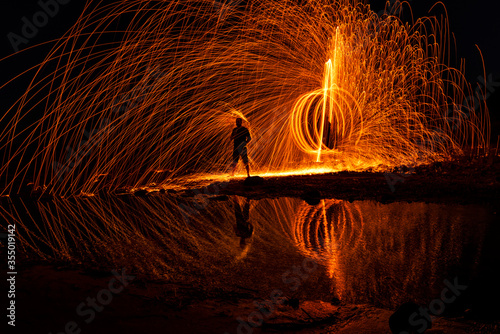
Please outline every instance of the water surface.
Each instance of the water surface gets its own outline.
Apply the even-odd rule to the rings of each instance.
[[[372,201],[350,202],[332,199],[324,199],[317,205],[310,205],[297,198],[264,199],[256,201],[234,196],[213,201],[203,197],[189,198],[158,195],[141,198],[131,196],[64,200],[59,199],[52,202],[24,202],[19,199],[3,203],[1,215],[18,224],[18,246],[28,254],[48,260],[67,261],[85,266],[126,267],[151,277],[202,284],[208,288],[245,288],[265,297],[278,288],[285,295],[305,299],[340,300],[347,303],[366,303],[391,309],[410,300],[426,305],[439,298],[449,282],[456,282],[467,287],[456,302],[446,307],[448,313],[461,312],[470,308],[485,312],[492,309],[488,301],[498,294],[495,271],[500,259],[499,220],[491,209],[475,205],[453,205],[414,203],[399,203],[383,204]]]

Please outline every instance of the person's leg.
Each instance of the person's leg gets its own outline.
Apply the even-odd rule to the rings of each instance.
[[[248,226],[249,221],[249,217],[250,203],[250,199],[246,197],[245,199],[245,203],[243,207],[242,214],[245,222]]]
[[[236,224],[240,226],[241,222],[245,222],[245,218],[240,205],[236,196],[232,196],[234,211],[235,216]]]
[[[235,163],[233,162],[231,170],[231,176],[234,176],[237,164],[238,163]]]
[[[234,175],[238,161],[239,161],[239,153],[237,149],[236,149],[234,150],[233,151],[232,163],[231,170],[231,176],[235,176]]]
[[[250,177],[249,164],[247,152],[247,149],[245,145],[240,151],[241,156],[247,172],[247,176]]]

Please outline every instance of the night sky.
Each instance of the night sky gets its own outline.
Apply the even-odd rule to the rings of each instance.
[[[451,30],[455,35],[457,43],[457,57],[466,59],[466,76],[471,83],[475,84],[478,76],[483,73],[480,55],[475,45],[479,46],[484,56],[487,75],[491,74],[496,79],[500,78],[500,39],[498,35],[500,31],[500,20],[498,16],[500,5],[498,0],[480,0],[472,1],[442,0],[447,8],[450,20]],[[34,15],[41,10],[40,2],[33,0],[11,1],[2,0],[1,4],[0,47],[0,59],[14,53],[14,48],[8,38],[10,31],[21,36],[21,30],[24,24],[22,18],[26,17],[31,21]],[[59,5],[58,9],[45,26],[41,27],[26,44],[21,44],[19,48],[23,49],[60,37],[74,24],[84,8],[84,0],[58,0],[67,3]],[[24,52],[4,61],[0,62],[0,70],[2,74],[2,83],[30,67],[36,65],[50,49],[42,47],[32,51]],[[411,0],[414,16],[418,17],[427,15],[435,0]],[[2,112],[15,92],[12,88],[8,90],[0,90],[0,100],[2,104]],[[370,0],[373,9],[377,12],[384,8],[384,0]],[[438,16],[444,13],[443,8],[439,6],[430,13]],[[50,2],[54,0],[41,0],[41,2]]]

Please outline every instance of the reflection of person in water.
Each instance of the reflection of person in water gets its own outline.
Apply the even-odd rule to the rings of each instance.
[[[253,233],[253,226],[249,222],[249,213],[250,203],[248,198],[245,198],[245,203],[242,209],[236,197],[234,197],[233,203],[236,222],[234,229],[237,236],[241,238],[240,241],[240,245],[244,246],[246,243],[245,239],[247,239],[251,237]]]

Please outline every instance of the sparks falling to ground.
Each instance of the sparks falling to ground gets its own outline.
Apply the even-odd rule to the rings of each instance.
[[[256,0],[232,4],[205,0],[160,1],[136,0],[118,2],[98,9],[88,6],[76,24],[57,42],[35,73],[26,91],[4,117],[8,126],[0,135],[4,161],[0,170],[4,194],[17,191],[20,185],[30,181],[39,189],[59,195],[87,193],[153,184],[166,187],[187,174],[218,174],[227,172],[231,161],[229,136],[236,116],[242,117],[254,138],[248,145],[252,171],[259,173],[291,173],[303,170],[359,170],[380,166],[415,165],[448,158],[465,150],[485,150],[489,141],[489,122],[486,108],[465,98],[473,94],[460,69],[449,68],[450,43],[447,19],[421,18],[409,25],[391,14],[380,17],[359,1],[264,1]],[[26,126],[20,126],[31,118],[37,119]],[[399,4],[409,11],[407,4]]]

